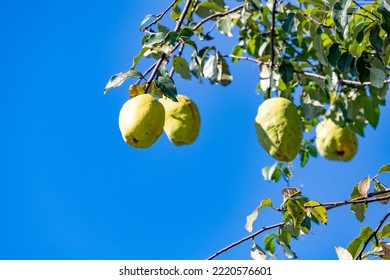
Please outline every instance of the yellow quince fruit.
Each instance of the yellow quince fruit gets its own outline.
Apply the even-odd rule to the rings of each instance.
[[[161,103],[157,101],[154,97],[149,94],[142,94],[129,99],[122,107],[119,116],[119,127],[124,141],[129,145],[136,148],[148,148],[162,135],[165,118],[165,110]]]
[[[348,161],[352,159],[357,152],[358,144],[358,140],[356,134],[348,127],[341,127],[336,124],[330,119],[325,119],[318,124],[316,130],[316,144],[318,152],[325,158],[331,160]]]
[[[178,102],[175,102],[170,99],[164,97],[159,100],[163,105],[165,109],[165,120],[164,131],[172,143],[178,146],[183,145],[190,144],[195,141],[198,135],[200,128],[200,115],[197,107],[195,103],[188,97],[184,95],[177,95]]]
[[[258,112],[255,121],[255,126],[258,140],[262,147],[274,158],[280,161],[289,162],[295,158],[300,150],[303,133],[300,120],[296,106],[288,99],[280,97],[276,97],[265,100],[258,108]]]

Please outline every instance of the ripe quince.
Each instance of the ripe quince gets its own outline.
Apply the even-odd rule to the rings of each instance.
[[[300,150],[302,138],[302,129],[297,109],[295,105],[288,99],[280,97],[276,97],[265,100],[258,108],[258,112],[255,121],[255,126],[258,139],[262,147],[274,158],[280,161],[289,162],[295,158]]]
[[[325,119],[318,124],[316,130],[316,144],[318,151],[321,155],[327,159],[331,160],[348,161],[352,159],[356,153],[358,145],[358,140],[356,134],[348,127],[342,127],[337,125],[330,119]]]
[[[162,135],[165,118],[165,110],[161,103],[156,100],[155,98],[148,94],[142,94],[128,100],[122,107],[119,116],[119,127],[124,141],[129,145],[136,148],[148,148]]]
[[[175,102],[165,97],[160,99],[160,101],[163,105],[165,109],[165,120],[164,131],[168,137],[171,142],[177,146],[183,145],[190,144],[195,141],[198,135],[200,128],[200,115],[197,106],[188,96],[178,94],[177,98],[178,102]]]

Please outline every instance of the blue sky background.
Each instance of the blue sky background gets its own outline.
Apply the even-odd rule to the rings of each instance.
[[[117,0],[23,1],[3,1],[0,5],[1,64],[0,71],[1,90],[0,99],[0,259],[204,259],[218,250],[248,234],[244,227],[246,218],[264,198],[271,197],[277,206],[282,200],[280,193],[283,183],[271,184],[263,181],[261,167],[275,163],[261,148],[257,141],[253,121],[262,98],[254,92],[259,72],[256,65],[244,61],[230,67],[235,81],[228,87],[212,86],[206,81],[202,84],[175,78],[179,92],[187,95],[195,101],[201,113],[202,125],[198,139],[194,144],[182,147],[173,146],[164,134],[150,149],[140,150],[129,147],[122,140],[118,126],[119,110],[128,97],[127,84],[103,96],[103,89],[111,75],[128,69],[139,50],[142,33],[138,31],[139,24],[146,14],[161,12],[171,1],[133,1]],[[375,175],[380,166],[389,162],[390,111],[388,106],[382,108],[378,129],[366,128],[366,138],[359,137],[359,152],[350,163],[331,162],[320,158],[311,160],[304,170],[295,162],[295,170],[304,184],[303,195],[323,202],[343,200],[349,197],[354,184],[367,175]],[[370,205],[364,222],[360,224],[346,206],[328,213],[329,225],[315,226],[309,235],[291,245],[300,259],[335,259],[334,245],[347,246],[365,224],[374,227],[388,210],[388,206]],[[249,259],[250,241],[222,254],[218,259]],[[256,224],[256,228],[281,221],[281,215],[265,208]],[[234,39],[224,39],[219,49],[227,53],[235,43]],[[138,70],[145,70],[152,62],[144,59]],[[264,234],[256,239],[261,245]],[[300,185],[295,176],[292,185]],[[384,183],[390,180],[384,173]]]

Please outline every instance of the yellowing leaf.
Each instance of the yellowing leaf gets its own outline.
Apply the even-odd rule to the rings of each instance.
[[[248,232],[252,232],[253,228],[253,224],[256,219],[257,219],[258,215],[259,212],[262,208],[267,206],[272,207],[272,201],[268,198],[266,199],[261,201],[260,205],[249,215],[247,217],[247,221],[245,227]]]
[[[358,185],[358,190],[362,197],[367,197],[367,193],[370,187],[370,184],[371,180],[370,176],[368,176],[360,181]]]
[[[134,84],[129,87],[128,91],[132,98],[133,97],[134,97],[145,93],[143,88],[140,86],[136,84]]]
[[[308,209],[306,210],[311,213],[318,221],[324,224],[328,223],[327,222],[327,211],[325,207],[324,206],[320,206],[320,204],[318,201],[310,200],[312,201],[308,201],[304,206]]]

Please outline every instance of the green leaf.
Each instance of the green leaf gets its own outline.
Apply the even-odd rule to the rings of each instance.
[[[316,52],[316,55],[320,63],[325,66],[327,65],[327,60],[326,62],[324,47],[323,42],[321,36],[322,35],[315,35],[313,39],[313,45]]]
[[[344,52],[340,57],[338,61],[338,66],[339,70],[343,72],[347,71],[350,67],[353,60],[353,56],[348,52]]]
[[[144,26],[144,25],[150,18],[155,17],[155,16],[151,14],[147,14],[149,15],[146,15],[144,19],[142,21],[139,27],[140,32],[141,31],[143,26]]]
[[[289,33],[291,30],[293,26],[294,22],[295,13],[292,13],[288,14],[288,15],[284,21],[282,25],[282,29],[286,32]]]
[[[233,78],[231,74],[230,73],[228,65],[222,55],[218,52],[217,55],[217,59],[218,79],[217,78],[218,84],[221,84],[222,86],[226,86],[228,85],[232,82]]]
[[[184,37],[182,36],[190,38],[191,37],[194,35],[194,31],[191,28],[185,27],[181,29],[180,28],[179,35],[180,37]]]
[[[279,72],[281,76],[281,77],[285,84],[289,84],[289,83],[293,78],[294,73],[294,69],[293,65],[289,62],[283,61],[279,68]]]
[[[348,252],[351,254],[353,260],[354,259],[355,259],[359,253],[362,248],[364,242],[360,239],[359,238],[355,238],[355,239],[351,241],[347,247]]]
[[[376,183],[374,186],[374,191],[377,192],[388,191],[389,189],[384,186],[384,185],[380,183]],[[382,193],[384,194],[379,194],[375,196],[378,198],[389,197],[390,193]],[[385,199],[378,201],[382,204],[387,204],[389,201],[389,199]]]
[[[335,246],[335,250],[339,260],[353,260],[352,256],[346,249],[339,246]]]
[[[352,4],[352,0],[339,0],[334,3],[334,4],[332,8],[332,13],[331,15],[334,22],[335,22],[336,28],[339,32],[343,33],[346,26],[347,26],[349,18],[348,17],[348,9],[351,5]]]
[[[232,19],[230,15],[227,15],[227,16],[220,18],[217,23],[217,26],[219,30],[222,34],[227,36],[229,37],[233,37],[231,30],[233,26]]]
[[[171,45],[172,45],[177,42],[177,41],[179,37],[179,33],[175,31],[170,31],[165,35],[164,39],[164,43]]]
[[[309,159],[309,155],[307,151],[308,150],[300,150],[300,166],[303,167],[306,165]]]
[[[268,198],[263,200],[262,200],[260,204],[251,214],[247,216],[247,221],[245,227],[248,232],[252,232],[253,228],[253,224],[254,222],[257,218],[260,210],[265,207],[273,207],[272,205],[272,201]]]
[[[358,237],[356,237],[363,241],[367,241],[369,237],[370,237],[373,232],[372,228],[368,226],[362,228],[360,233]]]
[[[157,25],[158,31],[162,33],[167,34],[172,31],[172,30],[167,27],[164,26],[159,23]]]
[[[164,42],[166,35],[165,33],[161,32],[157,33],[152,33],[145,41],[143,45],[143,47],[153,48],[153,47],[158,45]]]
[[[305,207],[309,213],[315,217],[318,221],[324,224],[327,224],[327,212],[325,207],[323,206],[315,206],[321,204],[317,201],[311,200],[305,203]]]
[[[386,74],[380,69],[373,67],[370,70],[370,81],[372,86],[378,88],[382,88],[384,84],[384,80],[386,79]]]
[[[275,163],[275,164],[271,166],[267,166],[263,167],[262,171],[262,175],[263,175],[265,181],[269,181],[276,182],[281,178],[281,172],[279,168],[277,167],[277,163]]]
[[[252,259],[257,260],[265,260],[266,258],[266,254],[262,248],[255,243],[254,243],[251,249],[250,256],[251,254]]]
[[[285,245],[283,244],[281,245],[284,252],[287,258],[292,259],[296,259],[297,257],[297,255],[292,251],[290,246],[289,245]]]
[[[369,39],[371,44],[378,52],[382,52],[383,47],[384,43],[382,38],[380,36],[380,30],[381,30],[378,24],[375,24],[370,30],[370,34]]]
[[[390,164],[386,164],[384,165],[379,169],[378,174],[385,172],[390,172]]]
[[[301,106],[303,117],[308,120],[310,120],[316,118],[321,115],[324,111],[324,105],[321,101],[321,97],[318,92],[313,89],[309,87],[304,87],[304,88],[301,95]]]
[[[177,97],[176,99],[177,93],[176,87],[174,83],[174,82],[170,77],[164,76],[160,76],[155,82],[156,87],[163,93],[163,95],[167,97],[176,102],[178,102]]]
[[[294,199],[290,199],[287,203],[287,210],[288,212],[291,216],[293,218],[294,226],[295,227],[299,226],[304,220],[306,217],[306,213],[305,209],[301,203],[301,202]]]
[[[363,106],[364,108],[364,115],[369,122],[372,127],[375,128],[376,128],[377,125],[379,120],[380,110],[378,104],[370,97],[367,97]]]
[[[327,58],[329,62],[333,67],[337,67],[337,64],[341,54],[340,45],[341,44],[335,43],[329,48],[329,50]]]
[[[267,235],[264,237],[264,244],[266,252],[272,255],[275,251],[275,235],[276,234],[272,233]]]
[[[365,219],[365,215],[364,215],[367,208],[367,205],[363,203],[358,203],[356,204],[352,204],[350,207],[351,210],[355,215],[358,221],[361,222]]]
[[[108,82],[104,89],[104,95],[109,89],[113,88],[118,87],[123,84],[123,83],[127,78],[134,77],[139,77],[143,74],[138,71],[134,70],[130,70],[126,72],[121,72],[112,76]]]
[[[198,4],[197,8],[206,8],[208,10],[212,10],[216,12],[225,12],[225,11],[224,7],[219,6],[217,3],[209,2],[202,2]]]
[[[285,218],[284,222],[283,229],[289,233],[293,238],[298,238],[298,237],[300,233],[300,224],[296,224],[296,219],[295,219],[290,215],[289,215]]]
[[[184,79],[190,80],[191,78],[191,74],[189,66],[187,62],[184,58],[177,56],[175,56],[172,63],[175,71],[176,71],[178,75]]]
[[[134,69],[138,63],[138,62],[140,59],[145,53],[147,51],[151,48],[147,47],[142,47],[141,52],[140,50],[139,54],[134,57],[132,67],[131,65],[130,69]]]
[[[390,33],[390,11],[388,11],[384,6],[380,6],[376,9],[378,9],[378,11],[382,16],[382,23],[381,25],[384,30],[388,33]]]
[[[382,237],[382,239],[390,237],[390,223],[386,223],[388,224],[385,224],[382,228],[380,236],[381,239]]]

